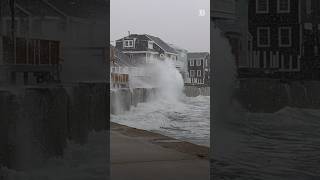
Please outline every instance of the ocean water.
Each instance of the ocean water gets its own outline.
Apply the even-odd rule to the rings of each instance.
[[[262,180],[266,179],[279,180],[302,179],[320,179],[320,110],[304,109],[293,108],[287,107],[275,113],[246,113],[241,120],[236,123],[225,133],[237,138],[229,138],[229,143],[234,146],[231,148],[217,148],[213,155],[212,164],[213,175],[214,179],[253,179]],[[217,145],[226,145],[226,142]]]
[[[111,121],[117,123],[140,129],[146,130],[158,133],[181,140],[209,147],[210,141],[210,96],[187,97],[183,96],[179,100],[171,101],[161,98],[145,103],[140,103],[137,107],[133,107],[131,110],[120,115],[111,115]]]

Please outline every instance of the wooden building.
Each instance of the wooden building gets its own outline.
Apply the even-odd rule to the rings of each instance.
[[[95,67],[101,67],[101,72],[105,56],[105,51],[107,35],[107,2],[103,0],[86,1],[60,0],[15,0],[13,4],[9,1],[1,1],[0,14],[0,84],[12,83],[15,84],[21,81],[21,84],[36,84],[44,82],[79,81],[83,80],[79,76],[89,77],[93,74],[90,65],[97,64]],[[101,79],[106,79],[105,75],[101,75]],[[95,72],[100,71],[96,68]],[[14,18],[14,23],[11,22]],[[106,71],[104,67],[103,72]]]
[[[249,57],[248,55],[250,71],[255,72],[264,76],[280,78],[311,79],[320,79],[319,69],[319,39],[320,23],[319,19],[320,5],[319,1],[315,0],[249,0],[248,9],[248,19],[249,33],[252,38],[248,41]]]
[[[116,48],[120,50],[125,54],[129,56],[131,62],[137,65],[141,64],[145,64],[154,63],[156,59],[166,59],[164,58],[170,59],[174,61],[178,61],[178,53],[169,45],[161,39],[157,37],[146,34],[131,34],[127,36],[116,41]]]
[[[124,54],[113,46],[111,44],[110,47],[110,88],[129,88],[130,73],[134,67],[130,62],[130,60],[128,56]]]
[[[188,67],[189,81],[188,83],[194,85],[210,86],[210,56],[208,52],[191,52],[187,54]]]

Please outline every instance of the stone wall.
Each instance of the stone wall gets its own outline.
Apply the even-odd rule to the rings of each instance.
[[[240,79],[240,87],[236,90],[235,95],[238,100],[243,107],[252,112],[274,112],[279,110],[287,106],[291,107],[304,108],[320,108],[320,82],[316,81],[305,81],[283,82],[279,80],[267,79]]]
[[[205,87],[189,86],[185,86],[185,90],[184,91],[186,95],[186,96],[190,97],[203,96],[210,96],[210,87]]]
[[[21,88],[17,91],[7,90],[0,90],[0,160],[0,164],[16,170],[25,170],[40,166],[45,159],[56,156],[63,156],[63,152],[68,138],[80,144],[86,143],[89,131],[94,131],[109,130],[109,100],[107,97],[106,89],[107,85],[103,83],[81,83],[76,85],[44,87],[27,87]]]

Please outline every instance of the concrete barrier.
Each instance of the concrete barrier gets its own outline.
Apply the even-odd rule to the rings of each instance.
[[[274,112],[279,110],[287,106],[301,108],[320,108],[320,82],[314,81],[305,81],[283,82],[279,80],[269,79],[240,79],[240,87],[236,90],[235,95],[238,100],[242,105],[245,108],[249,111],[254,112]]]
[[[1,116],[0,123],[0,164],[9,168],[19,170],[26,170],[41,166],[44,160],[54,156],[63,156],[63,152],[66,145],[67,139],[73,140],[77,143],[82,144],[86,143],[89,132],[93,130],[99,131],[102,130],[108,130],[109,124],[109,101],[106,97],[106,89],[107,85],[103,83],[80,83],[75,85],[44,87],[25,87],[20,89],[18,94],[10,90],[4,91],[0,91],[0,112]]]
[[[210,87],[206,87],[190,86],[185,86],[184,93],[185,91],[186,96],[190,97],[203,96],[210,96]]]

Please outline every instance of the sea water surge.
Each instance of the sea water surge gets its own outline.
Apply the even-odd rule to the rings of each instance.
[[[131,110],[115,115],[111,115],[111,121],[117,123],[140,129],[146,130],[159,133],[168,136],[185,141],[209,147],[210,123],[210,96],[186,97],[183,92],[184,88],[183,84],[183,80],[180,74],[174,66],[171,60],[165,60],[163,61],[155,60],[157,63],[151,66],[146,67],[145,71],[152,79],[145,83],[146,86],[157,87],[157,93],[153,99],[144,103],[139,103],[136,107],[132,107]]]
[[[145,103],[138,104],[138,106],[131,109],[131,111],[126,112],[120,115],[111,115],[111,121],[117,123],[140,129],[148,130],[150,131],[159,133],[164,135],[200,145],[203,145],[209,147],[210,125],[210,96],[199,96],[197,97],[184,97],[174,103],[159,99]]]

